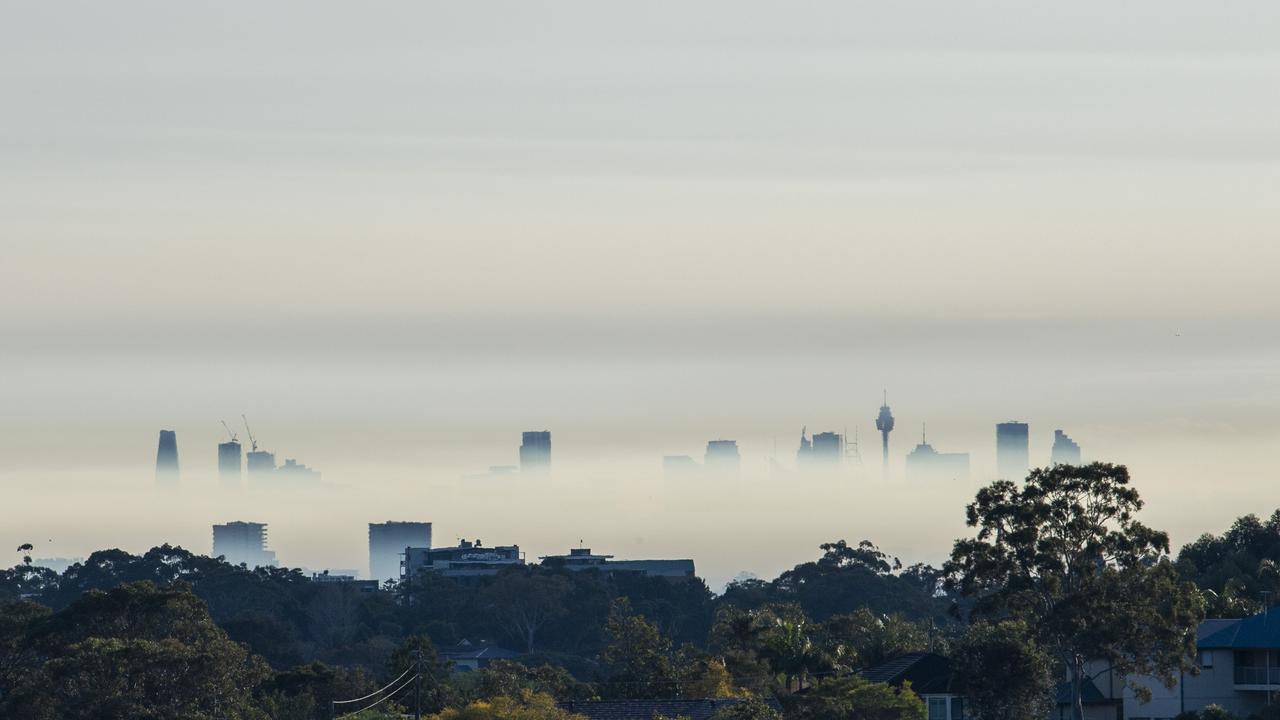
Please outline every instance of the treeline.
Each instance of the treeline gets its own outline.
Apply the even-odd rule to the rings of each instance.
[[[555,701],[595,698],[766,698],[811,686],[815,678],[834,679],[806,703],[792,703],[794,713],[813,713],[838,688],[864,695],[864,701],[919,710],[916,697],[847,677],[853,670],[905,652],[941,647],[945,643],[948,600],[940,591],[938,571],[920,566],[906,570],[868,542],[852,548],[842,541],[823,546],[824,554],[771,582],[744,582],[716,599],[701,581],[676,581],[625,574],[528,567],[465,583],[430,574],[394,593],[362,593],[342,583],[314,583],[296,571],[268,568],[249,570],[165,545],[138,557],[115,550],[99,552],[59,575],[24,564],[2,573],[0,590],[8,599],[0,610],[0,716],[20,718],[328,718],[333,700],[365,696],[414,667],[422,667],[422,708],[446,717],[563,717]],[[526,652],[520,662],[496,661],[480,673],[454,674],[437,649],[463,640],[499,640]],[[732,717],[777,717],[775,710],[759,702],[737,706]],[[378,710],[394,714],[410,701],[403,693]],[[894,596],[909,614],[883,614],[872,609],[892,609]]]
[[[946,567],[905,566],[869,542],[823,544],[821,555],[769,581],[743,580],[715,597],[700,580],[674,581],[635,574],[530,566],[463,582],[428,573],[392,592],[362,593],[348,583],[315,583],[296,570],[240,567],[165,545],[140,556],[107,549],[58,574],[25,561],[0,573],[0,718],[327,718],[334,700],[366,696],[417,667],[422,708],[443,718],[566,718],[557,702],[588,699],[751,698],[728,712],[740,720],[778,717],[766,700],[781,703],[789,718],[923,717],[923,706],[913,693],[865,682],[856,672],[909,652],[932,651],[951,656],[975,708],[991,720],[1042,715],[1057,694],[1055,677],[1083,678],[1083,664],[1100,658],[1127,674],[1167,677],[1188,663],[1199,617],[1238,617],[1262,608],[1263,593],[1280,590],[1280,510],[1265,522],[1250,514],[1219,536],[1206,535],[1171,555],[1167,536],[1134,520],[1142,504],[1123,466],[1100,464],[1034,470],[1022,485],[1002,481],[980,491],[965,511],[975,536],[957,541]],[[455,674],[440,654],[463,642],[500,644],[521,653],[520,662],[496,661],[482,672]],[[395,714],[409,701],[403,692],[376,711]],[[1068,694],[1077,710],[1083,683],[1072,682]]]

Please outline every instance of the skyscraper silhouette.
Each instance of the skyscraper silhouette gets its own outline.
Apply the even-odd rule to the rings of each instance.
[[[997,479],[1016,481],[1024,480],[1029,470],[1029,428],[1026,423],[1012,421],[996,424],[997,447]]]
[[[1079,465],[1081,461],[1081,447],[1062,431],[1058,428],[1055,432],[1055,438],[1051,453],[1051,464]]]
[[[806,429],[802,429],[800,446],[797,452],[797,468],[802,469],[829,469],[838,467],[844,461],[845,449],[845,439],[843,435],[835,432],[822,432],[814,434],[809,440]]]
[[[220,482],[224,488],[235,489],[240,487],[242,474],[242,456],[240,443],[236,439],[218,444],[218,465]]]
[[[739,472],[741,459],[736,440],[719,440],[708,441],[704,457],[704,467],[708,472],[727,475],[735,475]]]
[[[370,578],[381,582],[387,580],[399,580],[401,573],[400,559],[408,547],[425,548],[432,548],[432,522],[415,522],[389,521],[382,523],[368,523]]]
[[[212,557],[222,556],[233,565],[244,564],[250,568],[276,565],[277,560],[274,552],[267,549],[267,525],[263,523],[235,521],[229,523],[212,525],[213,539]]]
[[[522,433],[522,444],[519,450],[520,467],[522,472],[529,473],[544,473],[549,472],[551,464],[551,433],[547,431],[527,431]]]
[[[179,483],[179,464],[176,440],[176,432],[172,430],[160,430],[156,461],[156,481],[158,485],[175,486]]]
[[[889,470],[889,434],[894,428],[894,418],[887,403],[887,391],[885,391],[883,402],[876,420],[876,428],[882,435],[883,457],[883,467],[884,473],[887,477]]]

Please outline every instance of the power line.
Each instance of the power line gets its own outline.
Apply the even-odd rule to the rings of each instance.
[[[335,705],[359,702],[366,700],[379,694],[397,683],[412,671],[416,670],[416,664],[406,669],[400,676],[390,682],[385,686],[363,697],[347,700],[336,700],[332,701]]]
[[[409,678],[397,688],[386,695],[386,696],[363,707],[336,717],[335,720],[339,720],[356,715],[365,711],[373,708],[391,699],[397,693],[407,687],[420,677],[416,674],[411,678]],[[343,701],[347,703],[352,701]]]

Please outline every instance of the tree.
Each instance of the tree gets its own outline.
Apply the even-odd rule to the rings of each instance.
[[[910,690],[910,683],[904,683],[902,687],[895,687],[881,683],[873,683],[855,675],[843,678],[826,680],[816,684],[805,694],[792,696],[794,711],[787,715],[795,720],[926,720],[926,709],[922,700]]]
[[[715,713],[710,720],[782,720],[782,715],[768,704],[761,700],[753,698],[740,703],[723,708]]]
[[[798,603],[813,620],[821,622],[833,616],[867,608],[878,614],[896,613],[914,619],[933,619],[940,624],[948,624],[947,607],[952,603],[938,593],[937,570],[919,564],[903,570],[900,561],[882,551],[869,541],[862,541],[855,547],[841,540],[821,545],[823,553],[819,559],[798,565],[768,583],[755,580],[731,583],[726,590],[720,602],[746,608],[754,608],[773,603]]]
[[[379,688],[371,676],[361,669],[348,669],[314,662],[310,664],[275,673],[274,677],[264,685],[261,692],[268,713],[273,720],[329,720],[333,700],[342,700],[366,696]]]
[[[761,654],[768,661],[773,672],[783,676],[786,690],[790,693],[794,679],[797,691],[806,687],[809,675],[823,667],[825,662],[821,646],[815,641],[814,633],[816,629],[800,607],[796,605],[772,606],[771,626],[766,630]]]
[[[524,570],[513,570],[500,575],[483,591],[481,600],[483,605],[488,608],[508,632],[520,640],[528,654],[534,654],[536,633],[549,623],[565,614],[564,599],[572,589],[569,583],[563,576]]]
[[[1280,514],[1277,509],[1265,522],[1252,514],[1238,518],[1227,531],[1220,536],[1205,534],[1179,551],[1177,565],[1183,576],[1194,580],[1206,596],[1208,614],[1212,617],[1242,617],[1261,611],[1263,593],[1280,591]]]
[[[266,664],[214,625],[203,603],[183,588],[158,588],[149,581],[124,585],[109,591],[88,593],[68,608],[47,616],[36,616],[23,633],[23,645],[32,652],[35,666],[3,700],[0,716],[37,719],[71,717],[211,720],[216,717],[240,720],[264,718],[253,692],[270,674]]]
[[[749,694],[744,688],[740,687],[730,673],[723,659],[706,653],[689,644],[685,644],[677,652],[674,659],[675,673],[679,687],[679,693],[682,697],[695,698],[726,698],[743,697]]]
[[[518,697],[501,697],[469,703],[463,707],[447,709],[437,715],[433,716],[434,720],[587,720],[584,716],[576,715],[558,707],[554,698],[548,695],[523,690]]]
[[[726,605],[718,609],[710,636],[712,650],[720,654],[729,673],[738,684],[757,693],[763,692],[770,680],[771,668],[763,653],[764,643],[763,639],[768,627],[758,611],[742,609],[733,605]]]
[[[930,627],[924,623],[908,619],[896,614],[878,615],[863,608],[849,614],[834,616],[822,624],[821,631],[825,652],[834,665],[847,670],[877,666],[897,656],[909,653],[941,650],[937,645],[942,641],[932,638]]]
[[[978,528],[975,538],[957,540],[946,568],[951,588],[978,600],[973,612],[994,616],[1005,614],[1025,621],[1035,640],[1067,668],[1074,720],[1083,719],[1082,691],[1086,680],[1086,662],[1103,661],[1120,676],[1153,675],[1172,687],[1179,669],[1192,670],[1196,626],[1203,617],[1203,599],[1193,584],[1182,580],[1169,559],[1168,535],[1142,525],[1133,516],[1143,505],[1137,491],[1130,486],[1126,467],[1095,462],[1086,466],[1057,465],[1032,471],[1022,486],[1002,480],[980,490],[967,509],[967,525]]]
[[[385,682],[390,682],[417,664],[421,677],[419,681],[421,694],[422,708],[423,712],[437,712],[453,701],[453,691],[450,682],[450,663],[441,660],[429,636],[415,635],[404,639],[391,655],[387,663]],[[408,690],[401,698],[413,699],[412,690]]]
[[[497,697],[520,697],[523,691],[549,695],[559,700],[586,699],[594,694],[590,686],[577,680],[563,668],[551,665],[527,666],[517,661],[496,659],[492,661],[480,671],[477,692],[480,699],[489,699]]]
[[[819,546],[825,553],[818,561],[818,566],[825,568],[838,568],[860,566],[881,575],[886,575],[902,568],[902,563],[898,558],[890,556],[883,552],[870,540],[863,540],[855,547],[849,546],[844,539],[831,543],[825,543]]]
[[[42,620],[50,615],[51,611],[47,607],[28,601],[21,600],[13,602],[0,602],[0,708],[3,708],[3,699],[16,687],[25,682],[30,674],[38,669],[42,656],[33,646],[29,638],[30,631]]]
[[[983,621],[973,624],[953,647],[950,655],[955,672],[965,688],[972,715],[988,720],[1023,720],[1027,718],[1042,718],[1050,716],[1055,685],[1052,659],[1035,642],[1027,625],[1023,621],[1008,620],[993,624]]]
[[[603,692],[611,697],[636,698],[670,697],[676,694],[678,686],[670,657],[671,642],[662,636],[655,625],[642,616],[633,613],[629,602],[624,597],[613,601],[606,627],[606,646],[600,657],[609,673]]]

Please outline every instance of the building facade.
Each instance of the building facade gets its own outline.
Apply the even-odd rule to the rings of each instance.
[[[369,556],[369,578],[380,582],[399,579],[401,575],[401,561],[408,547],[431,549],[432,543],[432,522],[388,521],[381,523],[369,523],[368,528]]]
[[[741,460],[738,446],[735,440],[720,439],[708,441],[704,457],[704,467],[708,472],[727,474],[737,474],[740,469]]]
[[[970,458],[968,453],[939,453],[928,443],[923,441],[906,456],[906,476],[909,481],[931,481],[968,480],[970,476]]]
[[[1011,421],[996,425],[997,453],[997,479],[1016,481],[1024,480],[1029,471],[1029,428],[1026,423]]]
[[[551,431],[527,431],[522,433],[522,443],[519,450],[520,469],[522,473],[546,473],[550,471],[551,465]]]
[[[232,440],[218,444],[218,468],[220,483],[226,489],[240,488],[242,476],[242,448],[238,441]]]
[[[267,524],[254,522],[234,521],[224,524],[216,524],[212,526],[213,536],[212,557],[222,557],[229,563],[235,565],[243,564],[250,568],[277,565],[276,553],[267,549]]]
[[[1051,465],[1063,464],[1070,465],[1080,465],[1082,456],[1080,446],[1061,430],[1055,430],[1054,442],[1051,451]]]
[[[563,569],[571,571],[597,570],[603,572],[631,572],[653,577],[661,577],[669,579],[688,579],[696,577],[693,559],[659,560],[615,560],[614,556],[593,554],[589,548],[574,548],[564,555],[543,556],[539,558],[543,566]]]
[[[275,456],[272,452],[254,450],[246,453],[246,468],[248,477],[251,482],[255,480],[262,480],[273,474],[276,468]]]
[[[1182,673],[1171,689],[1155,678],[1137,678],[1132,680],[1152,693],[1149,701],[1142,701],[1131,688],[1123,688],[1124,713],[1126,720],[1152,720],[1177,717],[1181,712],[1202,710],[1209,705],[1218,705],[1237,717],[1256,716],[1280,703],[1280,611],[1271,619],[1269,610],[1250,617],[1239,619],[1209,619],[1198,625],[1196,662],[1198,673]]]
[[[176,430],[160,430],[157,450],[155,476],[157,484],[165,486],[174,486],[178,484],[180,478],[178,453],[176,441]]]
[[[402,577],[409,580],[423,572],[439,573],[447,577],[462,578],[497,575],[502,570],[526,565],[524,555],[516,545],[506,546],[484,547],[480,540],[471,541],[463,540],[458,546],[441,548],[406,547]]]

